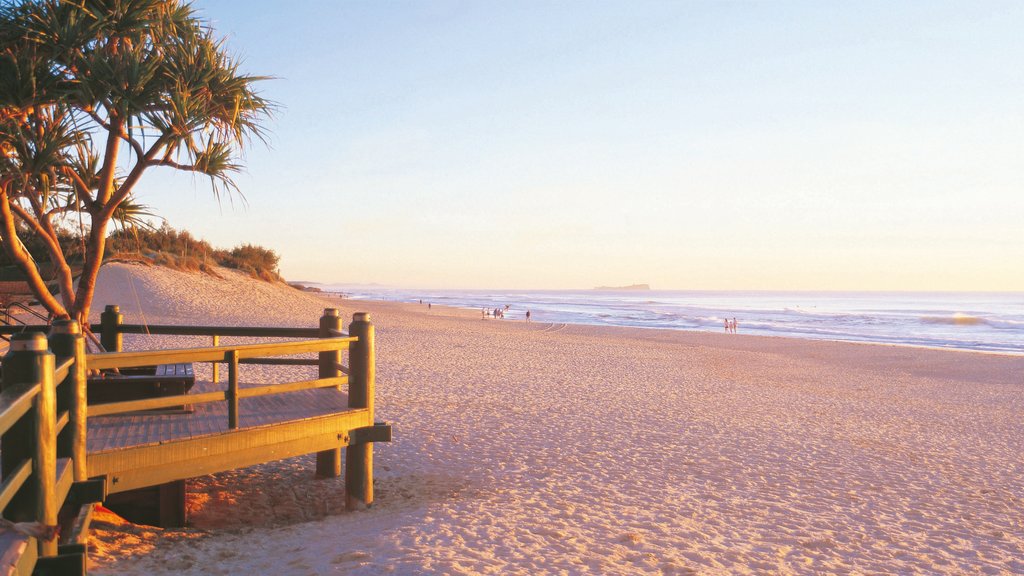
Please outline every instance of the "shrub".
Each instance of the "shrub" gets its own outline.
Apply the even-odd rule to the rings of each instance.
[[[215,248],[206,241],[195,237],[187,231],[176,229],[165,223],[159,228],[138,228],[130,230],[117,230],[108,237],[108,250],[111,258],[124,259],[141,259],[174,269],[190,271],[198,270],[215,276],[214,266],[236,269],[256,278],[271,282],[281,280],[278,270],[280,258],[273,250],[247,243],[228,250]]]

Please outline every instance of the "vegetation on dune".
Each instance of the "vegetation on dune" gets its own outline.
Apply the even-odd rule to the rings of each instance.
[[[262,78],[244,74],[206,23],[182,0],[13,0],[0,3],[0,243],[7,258],[20,269],[37,299],[54,317],[88,318],[99,268],[104,259],[110,222],[135,222],[148,214],[134,199],[138,183],[147,169],[165,167],[209,176],[215,194],[236,191],[231,175],[239,169],[239,151],[250,138],[262,139],[261,125],[273,106],[253,89]],[[231,257],[243,260],[270,256],[242,246]],[[41,249],[42,259],[27,248],[32,244]]]
[[[214,266],[235,269],[246,273],[253,277],[267,281],[281,281],[278,268],[280,258],[274,250],[247,243],[228,249],[220,249],[184,230],[177,230],[165,223],[161,228],[120,229],[112,233],[108,241],[110,259],[143,261],[181,270],[200,271],[216,275]]]

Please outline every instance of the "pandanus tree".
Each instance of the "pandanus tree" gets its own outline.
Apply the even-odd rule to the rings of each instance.
[[[208,25],[181,0],[22,0],[0,4],[0,241],[7,256],[22,270],[34,295],[52,315],[87,322],[111,221],[130,219],[139,208],[134,199],[141,178],[148,169],[164,167],[208,176],[215,195],[237,191],[231,176],[240,168],[239,155],[247,142],[263,138],[262,126],[273,106],[253,89],[263,77],[244,74]],[[35,235],[45,247],[48,263],[45,267],[25,249],[26,235]],[[75,251],[82,253],[78,281],[67,256]],[[74,230],[78,247],[67,246],[68,230]]]

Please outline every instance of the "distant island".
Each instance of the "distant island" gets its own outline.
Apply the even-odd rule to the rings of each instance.
[[[594,290],[605,291],[642,291],[651,290],[650,285],[648,284],[633,284],[633,285],[613,287],[606,286],[602,286],[594,288]]]

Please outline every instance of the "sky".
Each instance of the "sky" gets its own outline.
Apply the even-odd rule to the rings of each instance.
[[[282,274],[290,280],[383,284],[413,288],[573,289],[646,283],[657,289],[783,290],[1024,290],[1024,5],[1019,2],[807,2],[479,1],[383,2],[195,0],[194,5],[251,74],[270,75],[259,91],[281,106],[269,124],[269,146],[255,143],[244,151],[245,171],[236,178],[244,198],[216,200],[203,178],[156,168],[140,182],[138,200],[216,246],[259,243],[280,253]]]

